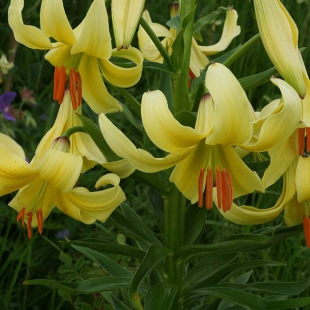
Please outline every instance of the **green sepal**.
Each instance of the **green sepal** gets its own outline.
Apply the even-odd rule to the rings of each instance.
[[[97,125],[92,121],[88,118],[86,116],[77,114],[79,118],[82,122],[86,132],[88,133],[102,153],[103,153],[108,162],[120,160],[121,158],[115,154],[106,142],[102,134],[98,125]]]
[[[113,260],[111,259],[107,256],[103,254],[93,250],[87,247],[83,247],[74,245],[71,244],[72,247],[83,254],[101,267],[110,275],[114,277],[125,278],[127,278],[132,279],[133,275],[131,272],[124,268]]]
[[[178,285],[169,283],[158,283],[150,288],[147,292],[146,296],[145,297],[145,305],[144,303],[145,310],[160,310],[164,309],[167,310],[171,309],[174,299],[178,291]]]
[[[133,278],[129,288],[128,294],[130,302],[135,306],[140,303],[138,295],[138,291],[139,287],[145,276],[149,274],[152,270],[156,268],[157,265],[163,261],[166,256],[172,253],[172,250],[162,247],[155,246],[151,245],[147,251],[144,259],[138,268]]]
[[[143,259],[145,252],[135,247],[113,243],[101,242],[97,240],[91,239],[82,239],[84,240],[76,241],[61,241],[61,243],[66,244],[66,243],[79,246],[86,247],[90,248],[101,253],[105,253],[109,254],[120,255],[133,258],[139,259]]]
[[[145,250],[149,248],[150,245],[154,245],[161,246],[160,242],[155,236],[152,231],[148,228],[138,215],[125,203],[124,203],[112,213],[109,219],[121,231],[126,235],[132,238],[137,241],[141,248]]]
[[[230,10],[230,7],[225,7],[221,6],[215,11],[200,19],[194,24],[193,33],[193,35],[196,35],[201,29],[207,25],[212,24],[217,17],[223,12]]]

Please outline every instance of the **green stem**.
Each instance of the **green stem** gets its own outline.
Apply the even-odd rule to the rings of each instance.
[[[236,49],[238,50],[232,54],[223,64],[227,67],[228,67],[233,63],[240,57],[251,47],[259,41],[261,37],[260,34],[258,34],[254,36],[240,47],[240,48]]]
[[[68,129],[64,132],[63,132],[62,136],[65,137],[69,138],[72,134],[79,132],[81,132],[86,133],[86,132],[83,126],[76,126],[72,127]]]
[[[188,86],[189,68],[191,52],[192,40],[193,29],[194,21],[194,12],[196,4],[196,0],[188,0],[182,2],[180,15],[181,19],[181,27],[180,31],[184,30],[183,31],[183,52],[181,68],[181,72],[178,78],[173,81],[174,93],[174,114],[183,110],[189,111],[191,108],[191,103],[190,105]]]
[[[146,32],[153,42],[162,56],[166,64],[170,67],[170,57],[164,46],[163,46],[161,42],[158,38],[157,36],[149,25],[143,17],[141,17],[140,20],[140,24]]]

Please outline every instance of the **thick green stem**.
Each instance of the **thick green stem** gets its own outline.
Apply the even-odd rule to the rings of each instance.
[[[194,14],[193,14],[196,4],[196,0],[188,0],[182,2],[181,9],[181,27],[180,32],[184,29],[183,36],[183,48],[182,65],[180,74],[178,78],[174,79],[173,83],[174,91],[174,113],[184,110],[190,110],[191,106],[189,98],[188,85],[189,69],[191,50],[194,19]]]

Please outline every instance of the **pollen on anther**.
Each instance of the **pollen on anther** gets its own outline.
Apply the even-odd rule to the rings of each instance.
[[[25,211],[25,207],[23,207],[18,214],[16,218],[16,220],[18,223],[21,219],[22,223],[22,227],[24,227],[24,223]]]
[[[31,239],[32,237],[32,227],[31,229],[32,217],[33,216],[32,212],[29,212],[25,214],[28,216],[27,221],[27,230],[28,238]]]
[[[198,206],[201,207],[203,206],[203,188],[204,174],[205,170],[201,168],[198,180]]]
[[[41,235],[43,232],[43,212],[41,207],[38,211],[36,211],[37,222],[38,226],[38,230]]]
[[[66,74],[66,70],[64,66],[60,67],[62,68],[56,67],[55,66],[54,75],[54,81],[53,98],[56,102],[57,100],[60,105],[63,101],[66,84],[67,75]]]
[[[76,71],[72,68],[70,68],[70,84],[69,82],[70,93],[72,104],[73,109],[76,110],[79,105],[81,104],[82,98],[82,83],[80,73]]]
[[[303,218],[303,225],[304,233],[306,244],[307,247],[310,248],[310,218],[308,216],[304,215]]]
[[[298,147],[299,155],[303,155],[305,146],[305,128],[298,128]]]
[[[206,186],[206,207],[209,211],[212,207],[213,197],[213,176],[212,169],[210,168],[207,169]]]

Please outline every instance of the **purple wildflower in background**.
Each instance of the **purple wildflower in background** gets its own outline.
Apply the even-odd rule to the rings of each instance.
[[[70,230],[68,229],[64,229],[66,230],[58,231],[57,235],[56,233],[56,238],[61,239],[66,239],[64,238],[69,237],[70,233]]]
[[[4,94],[0,95],[0,112],[2,112],[4,116],[7,120],[14,121],[15,121],[15,118],[11,115],[10,111],[11,105],[12,100],[15,98],[16,94],[15,92],[5,92]]]

